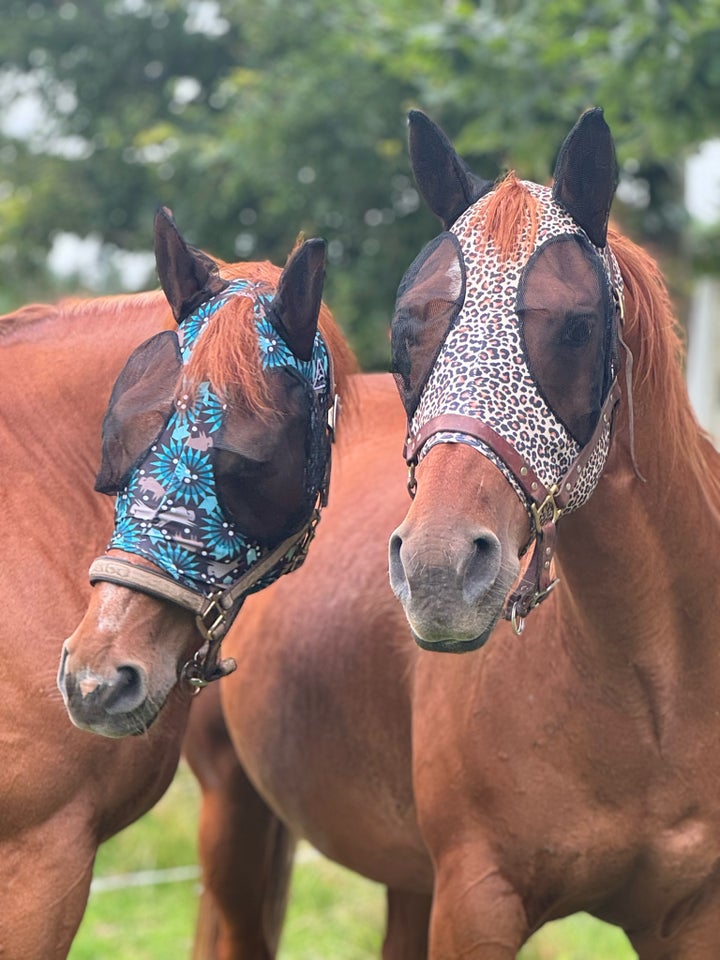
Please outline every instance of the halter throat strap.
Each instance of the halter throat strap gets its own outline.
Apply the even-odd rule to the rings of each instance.
[[[460,414],[442,414],[428,420],[413,438],[409,433],[403,451],[409,470],[408,489],[413,497],[416,486],[414,472],[421,450],[431,437],[439,433],[460,433],[480,441],[492,451],[504,464],[524,493],[532,527],[530,544],[534,543],[534,551],[529,564],[516,589],[509,595],[503,610],[503,617],[511,621],[513,628],[518,635],[522,633],[525,618],[531,610],[546,598],[558,582],[552,572],[557,536],[557,522],[566,510],[576,484],[592,456],[605,431],[612,428],[615,410],[621,396],[618,382],[614,379],[605,400],[594,432],[560,481],[549,488],[539,479],[529,464],[512,445],[487,424],[473,417]]]

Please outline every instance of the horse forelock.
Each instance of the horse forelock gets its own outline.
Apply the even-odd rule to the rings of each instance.
[[[334,374],[338,392],[344,398],[348,392],[348,377],[359,370],[358,361],[328,306],[323,300],[321,303],[318,326],[333,361]],[[267,261],[241,262],[233,264],[221,264],[221,274],[228,279],[246,278],[267,283],[275,289],[281,272],[280,268]]]
[[[529,255],[534,246],[537,234],[539,201],[517,177],[514,171],[510,171],[496,186],[492,191],[477,203],[473,218],[482,223],[484,232],[483,239],[484,245],[492,244],[500,259],[505,261],[518,259],[524,254]]]
[[[256,415],[269,418],[275,413],[263,369],[252,299],[241,294],[233,297],[219,309],[193,349],[192,355],[184,371],[184,389],[194,390],[202,381],[208,381],[219,395],[227,395],[231,392],[235,401],[243,404]],[[319,328],[332,359],[338,392],[344,395],[348,376],[358,368],[354,356],[327,306],[323,302],[320,309]],[[282,270],[267,261],[232,263],[220,265],[221,275],[228,280],[246,279],[273,294]]]

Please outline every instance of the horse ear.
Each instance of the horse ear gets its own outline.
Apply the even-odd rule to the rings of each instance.
[[[562,144],[556,163],[554,177],[553,196],[585,231],[593,244],[602,248],[606,242],[609,214],[618,179],[617,165],[613,141],[601,107],[585,111]]]
[[[419,190],[430,208],[443,223],[444,228],[448,230],[461,214],[493,187],[493,181],[484,180],[474,174],[456,152],[444,132],[421,111],[413,110],[408,115],[410,161]]]
[[[154,223],[154,247],[158,274],[162,288],[172,309],[175,319],[179,323],[189,315],[201,304],[221,292],[229,283],[220,276],[217,263],[210,257],[185,241],[178,230],[170,210],[161,206],[156,213]]]
[[[306,241],[294,251],[281,275],[276,293],[268,309],[271,321],[281,334],[287,345],[298,359],[306,361],[311,358],[318,321],[324,281],[326,245],[324,240],[315,238]]]

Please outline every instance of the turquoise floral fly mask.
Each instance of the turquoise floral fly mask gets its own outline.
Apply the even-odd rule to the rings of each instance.
[[[173,279],[162,282],[179,323],[177,331],[162,331],[135,350],[115,384],[103,427],[103,458],[95,488],[116,495],[115,528],[107,549],[119,549],[150,561],[176,582],[207,597],[235,583],[278,544],[306,524],[327,484],[330,455],[328,412],[334,396],[328,348],[315,326],[288,333],[287,312],[293,308],[293,287],[289,264],[276,289],[259,280],[222,280],[210,259],[181,242],[194,267],[208,270],[198,294],[178,286]],[[218,392],[208,380],[186,389],[185,369],[196,347],[219,314],[236,298],[247,300],[256,334],[261,368],[272,408],[268,414],[252,410],[232,387]],[[261,589],[288,568],[283,561],[253,584],[252,590]],[[318,320],[319,290],[310,311]],[[169,220],[160,227],[172,236],[174,225]]]

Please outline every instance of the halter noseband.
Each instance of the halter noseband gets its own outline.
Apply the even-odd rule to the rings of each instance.
[[[139,565],[131,561],[104,556],[94,560],[89,569],[90,584],[103,581],[129,588],[161,600],[172,602],[194,613],[196,625],[206,644],[184,666],[180,674],[196,691],[236,670],[236,661],[231,658],[218,660],[222,641],[238,614],[248,594],[269,573],[276,572],[278,576],[294,571],[304,562],[320,518],[320,509],[327,501],[327,490],[323,489],[309,520],[299,531],[286,539],[253,566],[232,586],[206,595],[182,585],[163,572]]]
[[[514,632],[519,635],[523,632],[525,619],[531,610],[544,600],[558,583],[552,572],[557,533],[556,524],[566,509],[575,486],[607,430],[611,431],[616,407],[620,398],[619,382],[614,378],[601,410],[600,416],[593,434],[559,482],[548,488],[537,476],[525,459],[520,456],[515,448],[481,420],[461,414],[442,414],[426,421],[414,437],[408,435],[404,448],[404,454],[408,467],[408,492],[414,497],[417,485],[415,471],[421,450],[432,436],[439,433],[460,433],[478,440],[492,451],[503,463],[524,493],[528,511],[532,521],[531,538],[523,553],[534,543],[533,556],[517,588],[508,598],[502,612],[504,619],[511,621]]]

